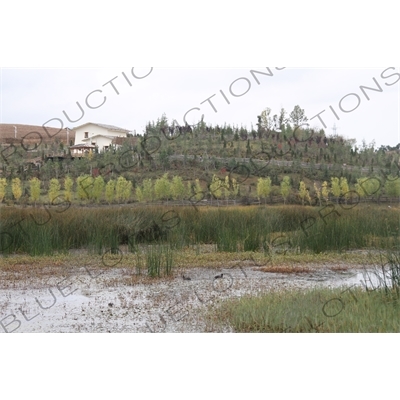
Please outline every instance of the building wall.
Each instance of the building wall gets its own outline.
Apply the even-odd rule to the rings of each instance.
[[[89,124],[84,126],[77,129],[75,136],[75,145],[80,144],[90,144],[93,142],[90,140],[85,140],[85,132],[88,132],[89,139],[96,135],[100,135],[116,137],[127,137],[127,134],[122,132],[111,131],[93,124]],[[99,142],[95,144],[98,145],[100,151],[102,151],[104,146],[110,146],[112,139],[104,138],[96,138],[92,141]]]
[[[90,151],[86,149],[73,149],[72,148],[71,153],[73,156],[78,155],[84,155],[88,153]],[[94,151],[93,149],[92,151]]]
[[[104,148],[105,146],[109,147],[111,145],[112,139],[111,139],[104,137],[97,137],[88,143],[91,144],[94,142],[96,146],[98,146],[99,153],[105,150]]]
[[[106,135],[109,133],[106,129],[96,126],[96,125],[89,124],[79,128],[76,130],[75,141],[75,145],[85,143],[89,143],[83,139],[85,139],[85,132],[88,132],[89,136],[89,138],[97,134]]]

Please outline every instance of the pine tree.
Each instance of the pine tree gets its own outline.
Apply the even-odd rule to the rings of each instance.
[[[18,202],[22,195],[22,187],[21,180],[18,178],[14,178],[12,181],[12,193],[16,201]]]
[[[30,197],[31,201],[33,201],[36,208],[36,203],[40,198],[41,189],[40,191],[41,185],[41,181],[37,178],[35,177],[30,180]]]
[[[246,151],[246,157],[250,157],[252,153],[250,144],[250,140],[248,138],[247,142]]]

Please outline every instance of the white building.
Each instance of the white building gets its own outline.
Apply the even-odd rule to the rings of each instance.
[[[85,145],[92,146],[97,146],[99,151],[106,151],[112,143],[114,139],[118,137],[127,138],[129,133],[131,133],[131,131],[121,128],[114,126],[102,124],[92,123],[87,123],[85,124],[74,128],[75,134],[75,146],[81,146]]]

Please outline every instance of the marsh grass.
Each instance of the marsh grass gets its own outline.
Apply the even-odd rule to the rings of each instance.
[[[381,290],[385,292],[388,297],[393,297],[400,298],[400,251],[389,251],[384,252],[379,252],[379,254],[370,254],[369,257],[376,260],[375,263],[375,268],[371,271],[367,269],[364,275],[364,285],[367,290]]]
[[[136,271],[138,275],[141,275],[144,269],[149,277],[154,277],[171,276],[174,264],[174,252],[166,245],[158,244],[156,245],[147,246],[142,249],[138,248],[136,255]]]
[[[343,288],[338,289],[315,289],[304,292],[298,291],[272,292],[259,297],[245,297],[238,300],[230,301],[221,304],[218,309],[214,318],[230,325],[235,332],[258,333],[340,333],[367,333],[400,332],[400,309],[399,298],[393,291],[391,297],[381,290],[368,292],[361,288],[353,288],[350,292]]]
[[[172,271],[173,263],[173,254],[171,250],[168,246],[156,245],[158,246],[151,246],[146,253],[147,270],[149,277],[158,277],[171,275]]]
[[[238,238],[239,234],[237,231],[233,231],[225,227],[219,231],[219,234],[217,238],[217,251],[224,252],[231,252],[233,253],[238,251],[238,243],[239,239]]]
[[[387,208],[379,207],[373,208],[369,207],[359,207],[356,209],[335,211],[326,218],[322,218],[320,213],[318,216],[310,218],[305,224],[292,235],[292,246],[299,247],[302,251],[308,250],[318,253],[326,251],[336,251],[340,252],[348,250],[359,249],[392,249],[397,247],[400,243],[399,229],[400,225],[400,214],[398,210],[388,210]]]
[[[397,249],[368,255],[375,265],[381,265],[366,275],[364,286],[350,288],[346,287],[332,289],[320,288],[304,291],[299,290],[271,292],[257,297],[246,297],[236,300],[231,300],[223,303],[218,307],[214,318],[230,326],[237,332],[249,332],[280,333],[284,332],[299,333],[372,333],[399,332],[400,328],[400,253]],[[270,266],[264,270],[272,272]],[[291,267],[295,271],[299,268]]]
[[[2,208],[0,227],[0,251],[4,254],[20,252],[35,255],[65,252],[74,249],[88,248],[94,253],[98,254],[109,248],[128,245],[131,252],[137,251],[137,244],[167,243],[170,248],[176,250],[195,245],[214,244],[218,251],[228,252],[259,251],[270,251],[277,248],[277,236],[285,237],[286,247],[291,252],[295,251],[321,253],[327,251],[338,251],[374,248],[389,249],[400,245],[399,234],[399,209],[379,207],[362,206],[349,210],[343,210],[337,206],[334,212],[322,219],[329,211],[314,207],[289,206],[263,207],[226,207],[212,208],[204,207],[197,210],[192,207],[183,207],[169,208],[160,207],[104,208],[71,208],[64,211],[56,206],[47,210],[39,209]],[[169,219],[174,215],[178,216],[174,219]]]
[[[260,232],[256,232],[252,230],[248,230],[246,236],[243,241],[243,251],[246,252],[256,252],[260,251],[260,247],[263,241]]]

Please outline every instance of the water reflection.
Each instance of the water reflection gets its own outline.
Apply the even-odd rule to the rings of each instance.
[[[366,269],[361,271],[357,271],[356,273],[345,279],[345,285],[354,285],[363,287],[368,290],[374,290],[382,288],[392,288],[396,284],[398,284],[399,279],[397,271],[390,268],[381,268],[370,269]]]

